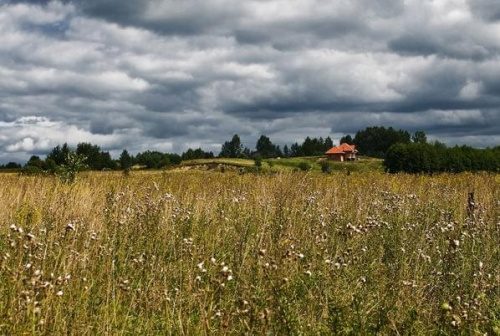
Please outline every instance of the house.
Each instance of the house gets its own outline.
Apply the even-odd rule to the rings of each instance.
[[[358,151],[356,150],[356,146],[354,145],[350,145],[346,143],[342,143],[341,145],[333,147],[325,153],[327,155],[327,159],[329,160],[342,161],[340,162],[347,161],[352,161],[356,160],[356,155]]]

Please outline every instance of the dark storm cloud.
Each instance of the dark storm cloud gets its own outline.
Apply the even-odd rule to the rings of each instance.
[[[99,18],[126,26],[133,26],[140,27],[160,33],[165,34],[172,34],[189,35],[202,33],[207,30],[214,29],[220,24],[230,20],[236,15],[238,7],[229,2],[218,8],[214,9],[209,2],[201,0],[187,1],[167,0],[169,1],[151,0],[130,0],[126,1],[112,0],[88,0],[80,2],[74,2],[81,11],[86,15]]]
[[[136,151],[147,149],[183,151],[188,147],[203,147],[217,152],[221,143],[237,132],[250,148],[260,134],[266,134],[281,144],[300,141],[306,136],[332,136],[336,141],[341,135],[374,125],[388,125],[412,131],[422,129],[432,138],[454,143],[467,143],[484,146],[497,144],[500,139],[500,59],[499,8],[493,0],[408,0],[363,0],[341,1],[303,0],[251,0],[238,2],[227,0],[138,0],[34,1],[0,0],[0,136],[1,160],[47,151],[57,143],[89,141],[118,152],[123,147]]]
[[[482,18],[487,20],[496,21],[500,20],[500,7],[498,1],[492,0],[469,0],[471,8],[474,13]]]

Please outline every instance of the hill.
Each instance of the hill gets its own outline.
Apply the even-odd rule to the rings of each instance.
[[[351,162],[342,162],[328,161],[322,156],[315,156],[313,157],[300,157],[286,158],[264,159],[260,168],[261,172],[290,172],[300,170],[305,171],[322,172],[322,166],[326,163],[329,167],[329,171],[343,171],[356,172],[383,171],[383,160],[374,158],[363,157],[359,160]],[[203,170],[226,170],[243,169],[247,171],[257,171],[254,160],[244,159],[214,158],[212,159],[200,159],[183,161],[177,169],[186,170],[194,169]]]

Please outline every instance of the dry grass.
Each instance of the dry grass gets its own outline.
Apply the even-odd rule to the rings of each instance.
[[[52,178],[0,175],[0,334],[71,334],[76,335],[137,334],[300,334],[304,335],[325,334],[489,334],[500,334],[500,177],[493,175],[446,175],[435,177],[402,175],[390,176],[379,173],[322,175],[318,174],[239,175],[202,172],[152,173],[137,172],[128,177],[115,173],[92,173],[82,176],[74,186],[67,186]],[[467,193],[475,190],[476,204],[473,213],[467,213]]]

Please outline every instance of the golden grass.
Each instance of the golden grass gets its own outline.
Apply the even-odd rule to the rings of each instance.
[[[205,335],[214,334],[351,334],[500,334],[500,192],[498,175],[443,175],[437,177],[383,174],[378,172],[327,175],[298,173],[263,175],[191,172],[134,172],[128,177],[115,173],[84,173],[73,186],[63,185],[55,178],[0,175],[0,334],[70,334],[74,335],[139,334]],[[475,206],[472,214],[467,212],[467,194],[473,189],[475,193]]]

